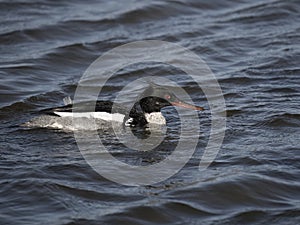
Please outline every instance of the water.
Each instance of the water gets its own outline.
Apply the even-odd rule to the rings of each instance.
[[[195,1],[128,1],[125,5],[114,1],[37,1],[4,1],[0,1],[0,73],[1,79],[0,124],[0,174],[0,217],[1,224],[242,224],[296,224],[300,222],[299,154],[300,138],[299,134],[300,116],[300,77],[299,56],[300,6],[298,1]],[[41,109],[62,105],[64,96],[73,96],[77,83],[85,70],[98,56],[115,47],[133,41],[150,39],[163,40],[177,43],[200,55],[211,68],[219,82],[225,97],[227,112],[227,128],[224,142],[217,157],[207,170],[201,173],[197,170],[202,151],[207,142],[210,124],[209,111],[200,114],[202,129],[196,153],[183,169],[177,174],[163,182],[156,184],[136,187],[124,186],[109,181],[94,171],[83,158],[77,146],[72,132],[36,128],[26,129],[20,125],[36,116]],[[189,93],[194,102],[208,108],[205,98],[195,84],[183,79],[178,70],[160,65],[139,64],[118,72],[103,93],[104,98],[110,99],[129,82],[140,77],[145,73],[174,79]],[[127,151],[108,133],[106,144],[118,159],[138,165],[157,162],[173,152],[178,140],[176,113],[172,109],[169,113],[170,125],[164,146],[156,151],[145,154]]]

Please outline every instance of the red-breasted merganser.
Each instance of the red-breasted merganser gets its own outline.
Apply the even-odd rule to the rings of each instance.
[[[43,110],[41,111],[49,115],[64,117],[85,117],[89,118],[92,117],[103,120],[108,121],[115,121],[122,122],[126,126],[134,127],[137,126],[144,126],[150,123],[159,124],[163,125],[167,123],[164,117],[161,112],[161,109],[168,106],[175,106],[192,109],[193,110],[205,110],[201,107],[197,106],[186,103],[182,101],[173,93],[164,87],[157,85],[153,86],[153,85],[147,88],[140,97],[140,100],[135,103],[131,110],[128,109],[119,104],[114,103],[110,101],[97,101],[95,105],[95,112],[87,112],[85,109],[88,104],[91,104],[91,102],[84,102],[76,104],[71,103],[64,106]]]

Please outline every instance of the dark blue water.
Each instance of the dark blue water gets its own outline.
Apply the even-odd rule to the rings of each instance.
[[[4,1],[0,1],[0,121],[0,224],[215,224],[298,224],[300,220],[300,195],[299,168],[300,138],[299,134],[300,118],[300,34],[300,1],[195,1],[128,1],[123,3],[115,1]],[[35,128],[26,129],[20,125],[36,116],[41,109],[63,105],[62,99],[66,96],[74,96],[77,83],[88,66],[100,55],[113,48],[133,41],[150,39],[168,41],[181,45],[201,56],[214,73],[222,89],[226,103],[227,125],[225,139],[217,157],[207,170],[200,173],[198,169],[201,153],[207,142],[208,133],[204,132],[200,137],[195,155],[179,173],[161,183],[145,186],[133,187],[120,185],[104,178],[93,170],[82,157],[72,133],[59,130]],[[122,71],[118,71],[103,94],[109,100],[129,81],[139,78],[145,73],[168,78],[171,73],[175,81],[189,93],[194,102],[207,108],[207,103],[202,92],[189,81],[183,79],[178,70],[150,64],[141,64]],[[178,140],[178,134],[171,127],[162,152],[146,155],[138,159],[149,163],[164,157],[172,151]],[[137,160],[135,154],[125,154],[120,144],[113,142],[107,143],[123,161]],[[204,131],[210,131],[209,110],[199,116]]]

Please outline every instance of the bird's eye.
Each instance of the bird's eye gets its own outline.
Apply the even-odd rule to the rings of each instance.
[[[161,104],[157,101],[154,103],[157,105]]]
[[[166,98],[164,99],[170,99],[172,97],[168,94],[167,93],[164,97]]]

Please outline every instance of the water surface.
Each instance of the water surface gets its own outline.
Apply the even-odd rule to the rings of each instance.
[[[0,1],[0,100],[0,183],[0,224],[206,224],[297,224],[300,220],[299,154],[300,98],[299,35],[300,29],[299,2],[278,0],[250,1],[129,1],[124,4],[113,1],[7,1]],[[166,181],[153,185],[137,187],[123,186],[112,182],[97,174],[84,160],[77,146],[72,132],[47,129],[26,129],[20,125],[37,115],[40,109],[63,105],[62,99],[66,96],[73,96],[77,83],[85,70],[98,56],[115,47],[133,41],[150,39],[163,40],[180,44],[197,54],[210,66],[221,86],[227,106],[227,128],[224,142],[216,159],[205,172],[198,172],[198,166],[202,151],[207,143],[210,126],[209,109],[200,115],[202,133],[194,156],[180,172]],[[174,68],[150,64],[141,64],[119,71],[103,93],[103,98],[110,99],[129,82],[147,74],[173,79],[188,92],[195,103],[208,108],[206,100],[199,88]],[[116,157],[128,163],[145,164],[159,161],[171,153],[178,140],[176,111],[169,112],[170,128],[163,147],[158,151],[142,155],[124,151],[121,145],[107,134],[107,143]]]

